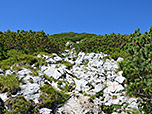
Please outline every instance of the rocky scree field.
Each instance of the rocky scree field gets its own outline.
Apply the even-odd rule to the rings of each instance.
[[[137,99],[133,97],[129,97],[125,95],[125,77],[122,76],[122,71],[117,71],[118,67],[118,63],[124,59],[119,57],[116,62],[114,59],[110,59],[107,54],[99,53],[88,53],[80,52],[77,56],[74,51],[65,50],[61,57],[54,53],[50,55],[43,54],[39,54],[31,59],[38,60],[34,64],[30,65],[26,62],[17,63],[12,65],[10,69],[4,70],[1,69],[0,72],[1,77],[0,79],[1,89],[1,93],[0,95],[3,106],[7,110],[6,113],[26,113],[24,114],[33,113],[47,114],[54,113],[59,114],[66,113],[81,114],[92,113],[96,114],[105,113],[114,113],[112,112],[124,113],[135,108],[138,109]]]

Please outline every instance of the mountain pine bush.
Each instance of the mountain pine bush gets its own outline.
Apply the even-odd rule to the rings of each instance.
[[[152,110],[152,70],[152,25],[149,30],[149,32],[145,32],[145,34],[141,34],[139,29],[134,32],[131,36],[132,36],[130,39],[130,43],[127,44],[129,48],[128,47],[128,52],[129,56],[122,62],[120,64],[121,69],[122,67],[123,73],[123,77],[124,75],[127,79],[127,85],[128,83],[127,90],[128,95],[137,97],[138,98],[139,98],[141,110],[148,114],[150,114]]]

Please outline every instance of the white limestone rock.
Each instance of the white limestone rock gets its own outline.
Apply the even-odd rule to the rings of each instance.
[[[40,89],[38,84],[32,83],[34,84],[29,83],[25,85],[21,85],[21,87],[20,85],[21,89],[20,93],[17,93],[22,95],[28,100],[35,100],[38,101],[39,96],[40,98],[40,92],[39,91]],[[37,100],[36,100],[36,99],[37,99]]]
[[[49,59],[45,61],[50,64],[55,64],[56,62],[54,59],[50,58]]]
[[[54,80],[51,84],[55,89],[60,90],[58,87],[58,86],[57,82],[54,82]]]
[[[90,60],[88,64],[90,66],[96,68],[98,68],[102,67],[102,66],[104,62],[105,61],[101,60],[93,59],[94,60]]]
[[[137,102],[137,99],[135,98],[129,98],[128,101],[129,104],[133,102]]]
[[[59,70],[55,67],[57,66],[53,64],[47,68],[44,72],[44,74],[45,74],[50,77],[52,76],[53,78],[58,79],[60,76],[61,78],[61,73],[57,71]]]
[[[100,84],[96,85],[95,84],[95,89],[93,89],[93,92],[97,93],[98,92],[102,90],[103,90],[104,86]]]
[[[116,81],[121,84],[124,82],[125,78],[126,77],[118,76],[117,76],[115,80]]]
[[[47,59],[51,58],[47,55],[42,55],[42,58]]]
[[[37,58],[41,58],[42,56],[39,54],[38,53]]]
[[[119,99],[112,99],[111,102],[111,104],[115,105],[119,104]]]
[[[58,87],[58,81],[60,80],[65,82],[69,84],[70,85],[75,86],[75,89],[68,93],[69,94],[75,94],[76,96],[73,95],[68,101],[64,103],[62,107],[58,108],[57,113],[60,114],[64,113],[67,114],[84,114],[89,113],[98,114],[98,113],[102,114],[101,108],[99,106],[103,105],[102,104],[111,106],[115,104],[122,105],[125,103],[129,103],[128,107],[125,109],[129,110],[138,107],[136,99],[126,97],[125,94],[124,88],[122,85],[125,79],[122,75],[123,71],[119,71],[116,75],[115,71],[118,67],[118,66],[117,62],[118,62],[124,59],[118,57],[117,61],[107,59],[105,61],[103,60],[107,55],[108,54],[103,54],[102,52],[98,54],[94,53],[89,53],[85,54],[84,52],[80,52],[77,57],[76,60],[73,60],[74,55],[74,51],[65,50],[64,54],[64,58],[59,57],[56,53],[54,53],[50,56],[46,55],[39,55],[36,57],[40,58],[44,58],[48,64],[47,66],[43,65],[44,66],[40,66],[40,71],[38,71],[39,76],[33,76],[29,74],[33,71],[29,69],[22,69],[16,73],[20,80],[22,78],[25,83],[20,85],[21,89],[16,95],[23,95],[28,100],[32,100],[36,103],[39,103],[38,99],[41,93],[39,85],[40,86],[42,86],[47,83],[54,87],[55,89],[60,90]],[[88,95],[94,95],[103,90],[103,96],[98,97],[93,100],[93,102],[90,102]],[[63,65],[57,63],[63,61],[61,60],[67,61],[73,64],[72,70],[71,68],[69,71],[65,65]],[[48,114],[52,113],[52,109],[42,108],[39,110],[41,114]],[[57,80],[56,82],[54,81],[51,82],[47,80],[46,79],[44,75],[51,77],[51,76]],[[8,98],[6,97],[8,96],[0,94],[0,96],[4,101]],[[10,75],[13,71],[9,70],[5,72]],[[65,83],[64,83],[60,86],[65,87]],[[86,96],[81,96],[84,92]],[[33,82],[29,82],[32,78]],[[84,63],[88,62],[88,64],[87,65]],[[0,69],[0,73],[3,72]],[[82,94],[79,93],[81,92]]]
[[[40,67],[40,68],[42,72],[48,69],[49,65],[45,66],[47,65],[44,65]]]
[[[1,68],[0,70],[0,74],[4,73],[4,72]]]
[[[98,105],[97,103],[93,103],[89,101],[90,97],[86,96],[79,95],[78,97],[76,96],[72,96],[62,107],[58,108],[57,113],[60,114],[64,114],[62,113],[67,114],[85,114],[87,113],[100,114],[98,113],[102,114],[102,110],[101,109]]]
[[[112,68],[111,61],[108,59],[106,59],[105,63],[103,65],[104,69],[108,71],[112,70],[113,66]]]
[[[0,97],[4,102],[8,100],[10,98],[7,97],[7,93],[0,93]]]
[[[115,89],[116,87],[116,93],[120,92],[124,90],[124,87],[123,86],[119,84],[120,85],[116,85]]]
[[[77,64],[81,64],[84,59],[85,55],[85,53],[83,52],[79,52],[78,57],[75,62]]]
[[[54,57],[54,60],[58,62],[61,62],[62,60],[62,58],[58,56]]]
[[[51,114],[52,110],[47,108],[42,108],[39,110],[40,114]]]
[[[67,50],[64,50],[64,53],[69,53],[71,51]]]
[[[120,62],[124,60],[123,58],[119,57],[118,56],[117,62]]]
[[[65,75],[65,72],[67,71],[65,71],[67,67],[68,66],[62,65],[58,68],[57,67],[57,71],[60,73],[62,74],[60,75]]]
[[[104,90],[105,93],[109,93],[113,92],[117,93],[124,90],[124,87],[120,84],[117,82],[115,82],[107,81],[107,86],[109,86],[105,89]]]
[[[72,58],[69,59],[67,56],[65,59],[64,57],[64,61],[67,61],[74,65],[75,63],[72,59],[71,61]]]
[[[26,77],[25,75],[23,79],[24,83],[28,84],[26,83],[30,83],[30,80],[34,80],[33,79],[31,75],[27,75]]]
[[[23,69],[19,71],[16,73],[19,78],[20,79],[26,76],[27,75],[28,75],[33,72],[31,71],[33,70],[24,68]]]
[[[33,76],[32,79],[33,79],[33,83],[39,84],[39,85],[43,86],[44,84],[44,82],[42,78],[38,76]]]
[[[136,102],[132,102],[132,103],[128,105],[126,109],[129,109],[127,110],[132,109],[138,109],[138,104]]]
[[[14,72],[11,70],[6,70],[5,73],[5,75],[12,75]]]
[[[71,43],[69,42],[68,42],[64,45],[67,46]]]
[[[111,103],[110,104],[108,102],[111,101],[112,98],[113,97],[108,94],[107,94],[102,95],[106,98],[104,98],[104,103],[108,103],[108,104],[105,105],[109,105],[110,107]]]
[[[87,85],[88,82],[82,79],[80,80],[76,80],[75,78],[75,82],[76,86],[75,90],[79,92],[81,91],[84,92],[82,91],[87,91],[91,88],[88,86]]]
[[[115,72],[113,71],[107,71],[107,79],[111,81],[115,81],[114,80],[117,76]]]
[[[89,61],[93,59],[95,55],[95,53],[87,53],[85,57],[84,56],[84,60],[89,60]]]

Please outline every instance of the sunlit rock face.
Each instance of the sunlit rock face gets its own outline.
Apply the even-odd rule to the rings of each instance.
[[[76,95],[71,96],[71,97],[60,109],[59,107],[57,113],[62,113],[60,114],[64,113],[68,114],[70,112],[72,114],[83,114],[92,113],[97,114],[102,112],[102,111],[99,105],[98,104],[98,103],[90,101],[90,97],[86,96],[84,96],[80,94],[79,96],[74,96]]]
[[[86,53],[81,52],[77,55],[73,52],[67,50],[62,54],[62,57],[56,54],[48,55],[37,55],[38,58],[42,58],[46,60],[46,64],[38,67],[40,68],[34,68],[34,65],[30,66],[35,70],[28,68],[23,68],[19,70],[15,70],[11,69],[4,71],[0,69],[0,75],[7,75],[16,74],[19,79],[23,81],[20,85],[20,89],[16,95],[7,95],[7,93],[0,93],[0,96],[3,102],[6,102],[10,98],[16,97],[20,95],[24,96],[27,101],[33,101],[35,107],[37,107],[39,114],[48,114],[52,113],[59,114],[89,114],[87,113],[100,114],[105,113],[102,107],[107,106],[111,107],[116,104],[120,108],[115,108],[113,112],[118,112],[122,114],[126,111],[134,108],[138,108],[137,98],[131,98],[125,95],[125,85],[124,83],[126,79],[122,75],[122,71],[116,72],[118,68],[118,63],[124,59],[119,57],[117,61],[116,60],[105,58],[109,55],[101,53],[95,54],[97,53],[90,53],[84,54]],[[55,90],[61,91],[69,95],[69,98],[61,104],[57,104],[53,106],[43,105],[40,99],[42,92],[41,88],[46,84],[54,87]],[[37,75],[33,74],[37,71]],[[72,67],[68,66],[72,65]],[[8,108],[7,106],[4,107]],[[46,96],[47,99],[47,93]]]

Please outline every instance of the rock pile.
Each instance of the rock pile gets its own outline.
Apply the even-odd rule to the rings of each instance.
[[[90,53],[84,54],[86,53],[80,52],[77,56],[73,51],[65,50],[65,53],[62,53],[62,58],[56,54],[48,55],[37,55],[38,58],[42,58],[46,60],[46,64],[39,66],[38,70],[34,65],[30,66],[37,72],[37,76],[35,76],[34,71],[30,69],[26,68],[22,68],[16,71],[16,70],[11,69],[4,71],[0,69],[0,75],[5,75],[16,74],[17,77],[25,83],[20,83],[20,90],[14,95],[9,96],[5,93],[0,93],[0,97],[4,103],[6,101],[9,99],[20,95],[24,96],[27,101],[33,100],[35,104],[40,104],[41,87],[42,87],[46,84],[52,85],[55,89],[60,91],[64,90],[65,93],[69,94],[69,99],[61,105],[58,104],[55,108],[49,109],[47,106],[41,107],[40,106],[38,110],[40,114],[48,114],[52,113],[59,114],[65,113],[66,114],[84,114],[88,113],[99,114],[106,113],[104,107],[112,107],[113,112],[124,114],[128,110],[134,109],[134,108],[138,109],[138,104],[136,98],[131,98],[125,95],[125,86],[128,86],[124,83],[126,78],[122,76],[122,71],[117,72],[118,66],[118,62],[124,60],[120,57],[116,62],[112,59],[108,59],[108,55],[101,53],[95,54],[97,53]],[[48,78],[52,78],[52,80],[48,80]],[[10,107],[4,106],[8,109]]]

